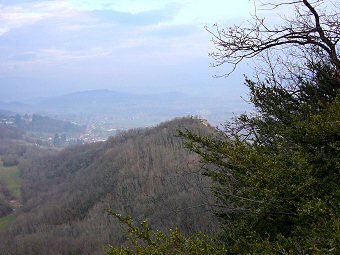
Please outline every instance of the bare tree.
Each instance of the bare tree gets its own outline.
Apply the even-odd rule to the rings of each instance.
[[[218,66],[226,63],[234,66],[231,72],[224,75],[227,75],[231,73],[241,61],[255,57],[260,55],[266,51],[275,49],[293,55],[296,60],[299,54],[306,61],[306,51],[308,51],[307,55],[312,58],[321,60],[326,58],[335,68],[340,75],[340,61],[338,53],[338,43],[340,39],[340,21],[339,2],[331,0],[280,0],[278,3],[262,4],[260,8],[268,10],[275,10],[284,6],[292,8],[294,12],[294,17],[287,17],[281,16],[282,20],[282,24],[278,26],[270,25],[266,19],[258,16],[256,8],[253,17],[248,26],[244,27],[236,25],[226,28],[221,28],[217,25],[214,25],[214,29],[206,29],[212,34],[215,50],[210,55],[214,58],[215,62],[214,66]]]

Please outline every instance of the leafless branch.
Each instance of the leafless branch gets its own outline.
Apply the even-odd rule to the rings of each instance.
[[[295,14],[293,18],[283,18],[283,24],[279,26],[270,26],[267,21],[255,12],[252,20],[247,27],[240,26],[236,25],[228,28],[222,28],[215,24],[213,30],[206,27],[207,31],[211,34],[215,49],[210,55],[215,61],[214,66],[219,66],[225,64],[232,64],[232,70],[227,75],[234,71],[237,65],[244,60],[256,57],[267,50],[273,50],[284,51],[295,48],[303,53],[308,48],[313,49],[314,53],[319,53],[320,58],[326,56],[340,73],[340,61],[338,53],[338,43],[340,40],[340,12],[335,8],[332,13],[326,13],[322,8],[325,0],[293,0],[287,1],[283,0],[275,4],[263,4],[271,10],[276,9],[284,5],[288,5],[292,7]],[[337,6],[333,3],[333,7]]]

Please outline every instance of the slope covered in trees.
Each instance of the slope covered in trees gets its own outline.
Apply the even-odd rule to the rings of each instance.
[[[15,123],[16,127],[25,131],[48,133],[56,133],[60,132],[67,133],[73,133],[85,131],[85,127],[66,121],[59,120],[48,117],[35,114],[31,115],[32,116],[26,115],[21,116],[17,114],[15,117]]]
[[[7,215],[11,213],[12,211],[12,209],[8,203],[0,198],[0,217],[2,217]]]
[[[202,172],[212,180],[212,188],[216,200],[215,211],[220,221],[222,232],[218,243],[204,236],[192,236],[185,239],[179,232],[169,231],[168,235],[152,231],[143,224],[139,228],[132,225],[129,218],[125,218],[111,212],[111,215],[127,225],[132,241],[132,245],[123,247],[112,247],[106,252],[111,255],[134,254],[198,254],[197,249],[203,250],[208,254],[339,254],[340,232],[340,194],[339,190],[340,134],[340,59],[339,55],[340,27],[340,19],[339,4],[335,1],[311,0],[282,0],[270,2],[262,7],[268,10],[276,10],[281,7],[291,8],[294,15],[282,16],[283,24],[269,24],[255,12],[253,20],[246,24],[250,27],[238,26],[220,29],[217,25],[212,33],[215,50],[211,55],[216,61],[216,66],[228,63],[234,68],[244,59],[261,56],[262,60],[254,78],[246,80],[250,96],[249,101],[255,106],[255,112],[251,114],[244,114],[226,123],[224,130],[219,130],[216,135],[208,136],[185,130],[180,133],[186,140],[186,147],[200,155],[203,165]]]
[[[216,230],[216,225],[208,208],[208,204],[210,200],[208,180],[197,173],[198,165],[197,156],[183,149],[181,139],[175,136],[178,128],[186,128],[204,134],[211,132],[209,127],[204,126],[198,119],[179,119],[148,129],[138,129],[123,133],[105,142],[85,145],[66,149],[56,154],[39,158],[34,158],[21,164],[23,207],[16,212],[16,220],[7,231],[1,232],[0,245],[0,254],[101,254],[103,246],[111,243],[122,244],[127,240],[117,222],[111,220],[104,211],[107,207],[123,214],[130,214],[139,219],[149,218],[156,229],[164,229],[178,225],[186,233],[194,233],[200,230],[210,232]]]
[[[21,139],[24,132],[14,127],[4,124],[0,124],[0,140],[18,139]]]
[[[24,131],[18,129],[18,128],[2,123],[0,126],[0,230],[5,225],[14,219],[13,215],[5,219],[3,217],[13,213],[13,212],[21,203],[20,180],[20,172],[18,169],[18,165],[28,159],[29,159],[35,155],[43,155],[49,151],[36,146],[36,139],[31,139],[26,136]]]
[[[283,26],[271,28],[260,18],[255,15],[255,22],[251,28],[234,27],[224,30],[217,29],[214,39],[217,64],[231,63],[236,65],[243,59],[257,56],[267,50],[264,64],[253,80],[245,79],[250,92],[250,100],[256,111],[252,114],[244,114],[226,123],[224,130],[205,129],[196,119],[179,120],[162,124],[153,129],[129,131],[104,143],[88,145],[65,150],[55,155],[36,159],[21,165],[25,206],[18,213],[16,222],[0,237],[1,252],[7,254],[89,254],[101,253],[101,246],[106,243],[119,244],[124,246],[111,246],[106,249],[108,255],[156,254],[339,254],[340,221],[339,164],[340,74],[338,48],[340,37],[339,13],[337,4],[330,14],[324,13],[328,2],[321,0],[283,0],[269,5],[273,9],[284,6],[292,7],[295,12],[294,18],[284,20]],[[209,194],[205,196],[205,185],[211,185],[215,199],[213,205],[221,227],[219,239],[195,232],[216,229],[213,218],[206,211],[211,200]],[[178,133],[186,139],[186,147],[198,154],[203,164],[201,170],[212,182],[182,169],[198,169],[196,155],[181,149],[180,139],[174,136],[178,128],[183,130]],[[110,225],[110,217],[104,215],[105,208],[110,208],[109,213],[127,226],[131,238],[129,243],[117,225]],[[147,220],[136,226],[129,214],[139,221],[145,218],[151,219],[151,228]],[[156,231],[165,229],[169,226],[179,225],[182,230]],[[284,55],[293,61],[282,61]],[[194,234],[187,237],[181,233]]]

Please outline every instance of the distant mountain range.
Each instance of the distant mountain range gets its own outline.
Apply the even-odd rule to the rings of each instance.
[[[206,98],[192,97],[181,93],[175,92],[152,94],[138,94],[119,92],[108,90],[92,90],[88,91],[83,91],[45,99],[36,99],[29,102],[0,102],[0,109],[16,112],[22,114],[28,113],[31,114],[35,113],[40,114],[58,116],[64,118],[71,116],[84,120],[102,120],[103,118],[110,119],[115,123],[119,123],[128,127],[134,127],[154,125],[162,121],[181,116],[194,115],[198,115],[206,118],[217,119],[217,115],[224,116],[220,118],[224,121],[228,114],[238,111],[237,102],[225,102],[210,98]]]

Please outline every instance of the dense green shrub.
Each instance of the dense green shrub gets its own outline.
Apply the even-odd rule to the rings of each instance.
[[[108,213],[119,220],[123,224],[127,226],[130,239],[130,245],[117,247],[110,245],[105,250],[108,255],[130,255],[134,254],[145,255],[157,254],[178,255],[200,255],[204,254],[217,255],[223,255],[227,253],[227,249],[218,241],[202,233],[195,234],[189,237],[185,237],[178,228],[172,230],[170,229],[168,235],[161,231],[155,231],[151,229],[148,221],[144,221],[138,226],[135,225],[131,217],[125,217],[108,209]]]
[[[1,217],[5,216],[9,214],[13,211],[9,204],[8,203],[4,201],[0,198],[0,217]]]
[[[19,161],[18,156],[14,154],[4,154],[6,155],[2,155],[1,157],[3,164],[3,166],[8,167],[14,166],[18,165]]]

